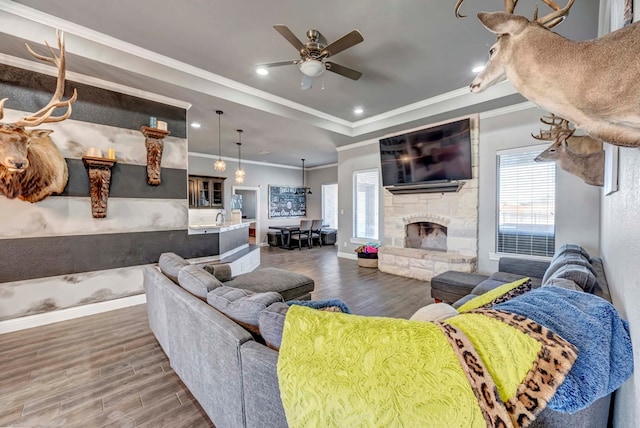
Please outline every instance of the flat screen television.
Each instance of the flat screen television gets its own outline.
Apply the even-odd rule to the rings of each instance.
[[[379,140],[383,187],[428,182],[442,182],[472,178],[472,165],[470,119],[465,119]]]

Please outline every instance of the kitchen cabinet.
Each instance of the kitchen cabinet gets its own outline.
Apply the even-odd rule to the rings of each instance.
[[[222,208],[224,201],[224,177],[215,177],[195,176],[189,175],[189,208]]]

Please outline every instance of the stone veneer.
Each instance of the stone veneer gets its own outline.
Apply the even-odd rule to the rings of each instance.
[[[465,272],[475,272],[477,268],[478,234],[478,122],[477,116],[471,120],[472,152],[472,179],[464,180],[465,184],[458,192],[442,193],[393,194],[387,190],[384,191],[384,225],[385,235],[383,243],[379,250],[378,266],[381,271],[407,277],[428,280],[440,273],[450,270]],[[405,248],[406,224],[423,221],[437,223],[447,227],[447,252],[410,248]]]

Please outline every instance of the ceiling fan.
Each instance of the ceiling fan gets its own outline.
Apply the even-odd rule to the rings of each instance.
[[[299,51],[300,55],[300,59],[260,64],[256,67],[261,68],[267,68],[293,64],[297,65],[303,76],[302,78],[301,89],[310,89],[312,86],[313,78],[322,75],[325,69],[357,81],[363,75],[359,71],[325,60],[328,58],[365,40],[362,35],[358,30],[354,30],[324,47],[319,41],[320,35],[318,30],[311,29],[306,32],[308,41],[304,43],[298,39],[288,27],[284,25],[274,25],[274,29],[277,31]]]

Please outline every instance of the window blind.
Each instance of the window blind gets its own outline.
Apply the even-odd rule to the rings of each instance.
[[[503,253],[543,256],[552,256],[555,249],[555,162],[535,162],[534,158],[541,152],[537,150],[498,155],[498,184],[497,251]]]

